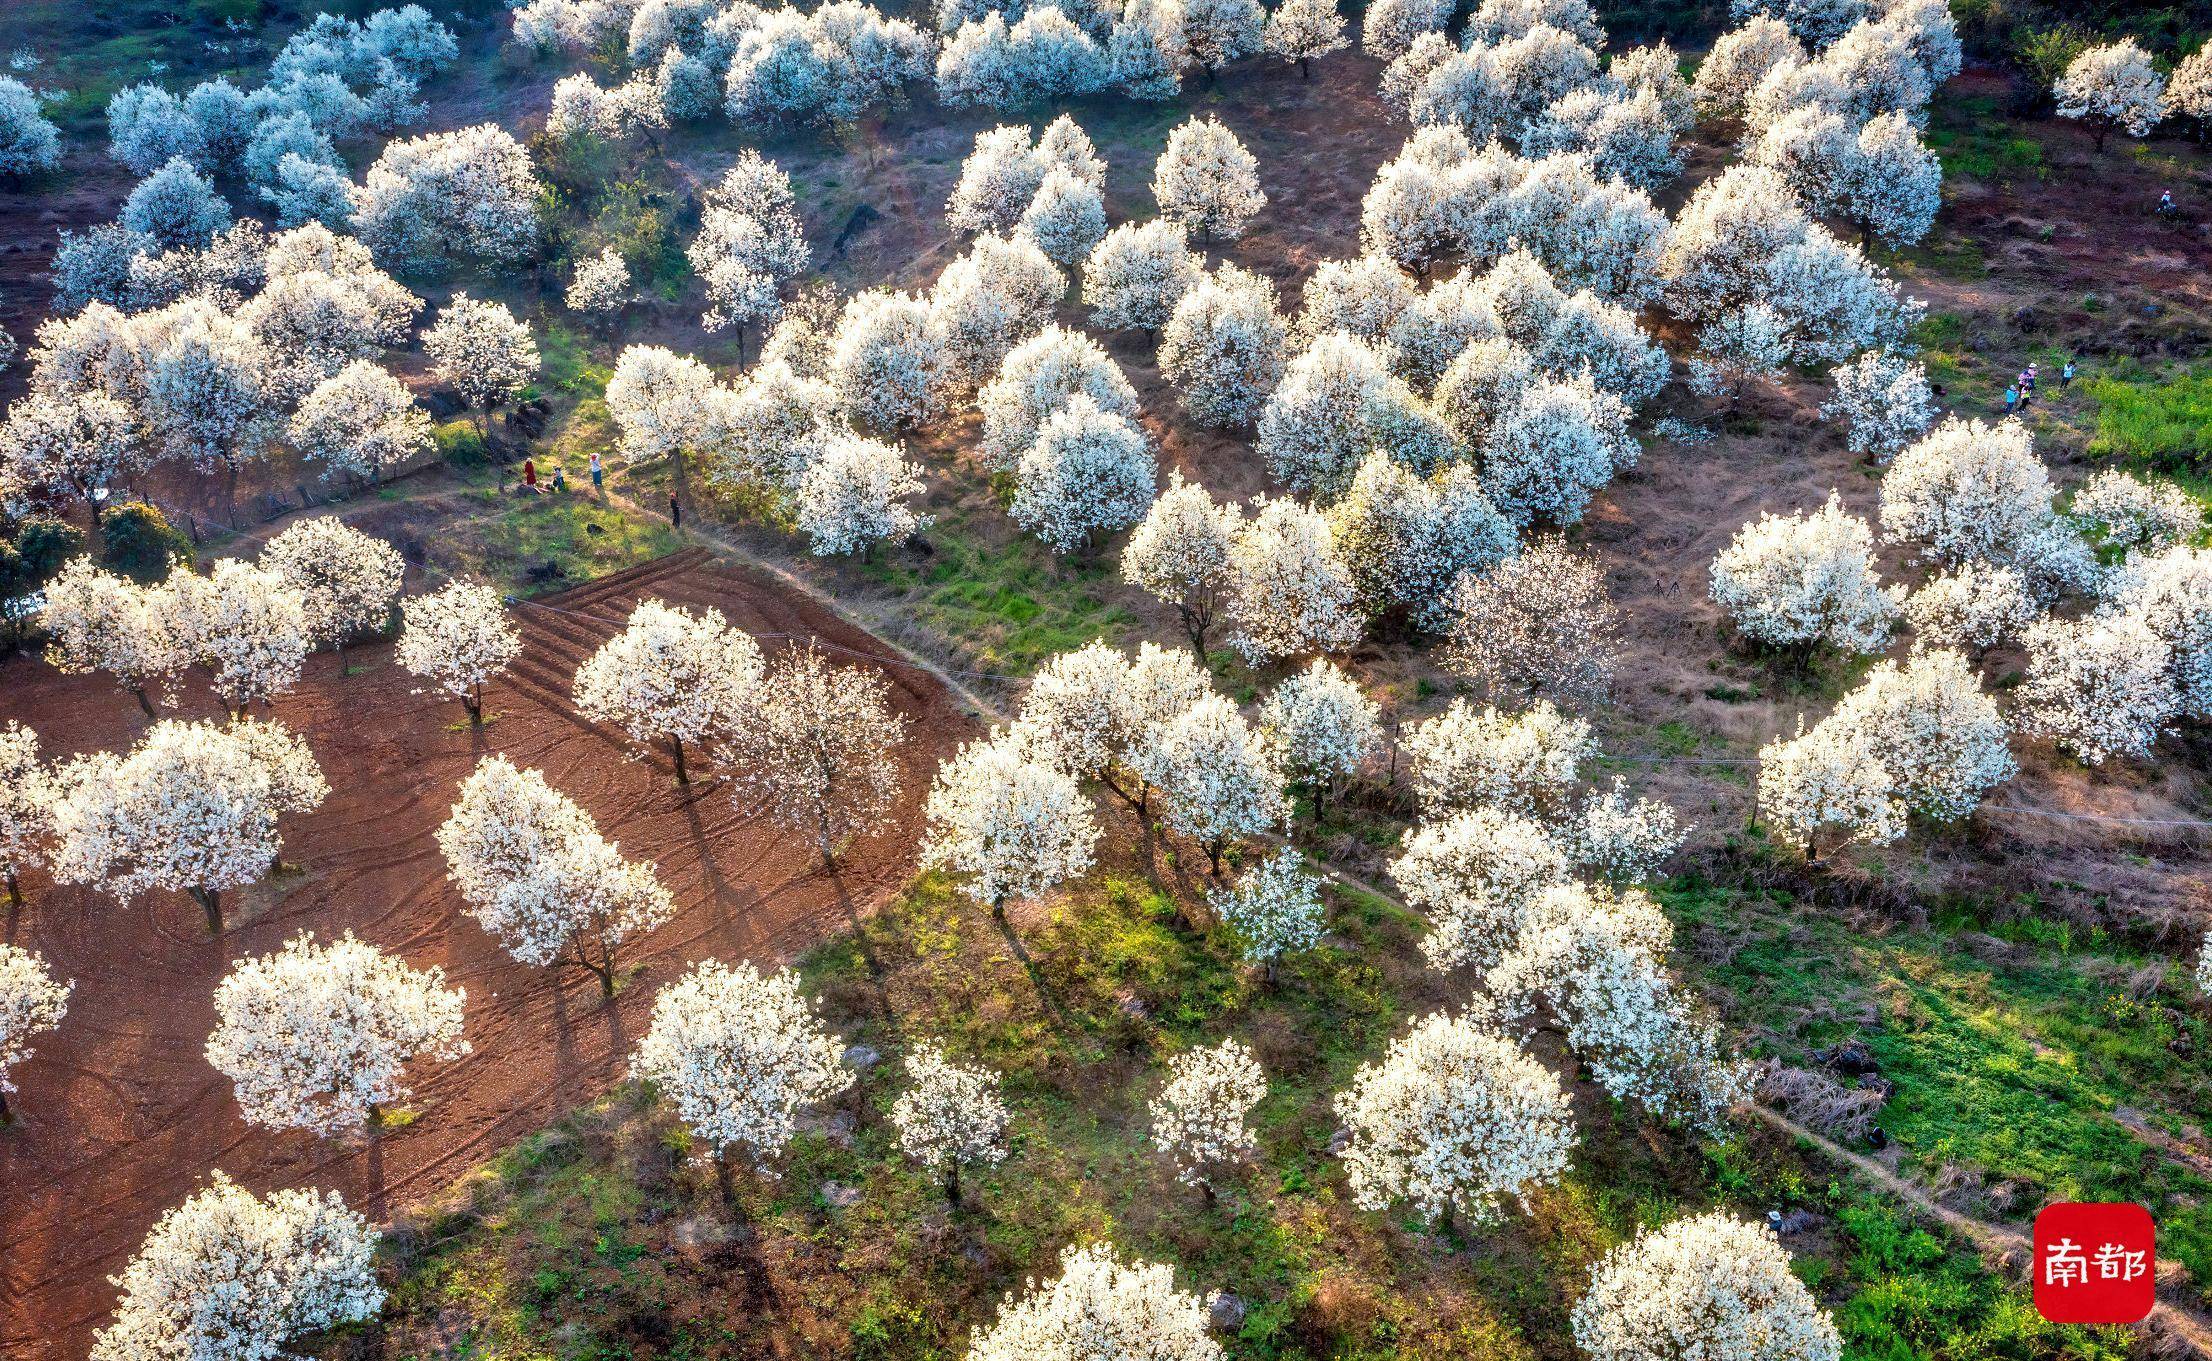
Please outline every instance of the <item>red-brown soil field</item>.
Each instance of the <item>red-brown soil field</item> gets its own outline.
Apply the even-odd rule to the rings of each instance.
[[[665,756],[640,759],[619,734],[578,719],[568,698],[573,669],[646,596],[719,609],[772,653],[793,638],[880,655],[883,646],[770,579],[689,550],[516,610],[526,643],[520,663],[487,692],[488,724],[472,730],[457,704],[416,690],[384,644],[311,657],[304,684],[276,705],[276,717],[308,736],[334,792],[322,808],[285,825],[285,872],[233,897],[223,937],[208,939],[195,903],[163,893],[126,903],[31,876],[9,940],[44,953],[58,975],[77,980],[67,1023],[18,1069],[20,1121],[0,1150],[0,1354],[31,1359],[82,1354],[115,1298],[110,1282],[156,1217],[218,1167],[257,1191],[308,1184],[336,1189],[378,1220],[611,1085],[661,983],[698,958],[787,960],[899,889],[913,873],[920,800],[936,765],[972,722],[925,672],[887,665],[895,706],[909,719],[904,799],[889,829],[824,872],[808,844],[735,804],[724,781],[705,776],[679,788]],[[302,929],[326,938],[348,930],[467,989],[468,1058],[419,1071],[411,1122],[366,1143],[249,1128],[201,1049],[214,1024],[212,991],[238,956],[273,950]],[[656,861],[681,910],[631,952],[643,977],[605,1006],[591,977],[516,964],[462,910],[433,839],[462,777],[492,752],[536,768],[587,808],[628,856]],[[66,677],[26,655],[0,666],[0,718],[35,718],[52,756],[130,744],[146,722],[128,697],[98,677]],[[186,692],[185,713],[213,708],[205,692]]]

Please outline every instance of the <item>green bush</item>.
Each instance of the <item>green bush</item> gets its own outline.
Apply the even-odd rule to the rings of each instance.
[[[39,591],[72,558],[84,551],[85,534],[66,522],[45,518],[25,520],[11,540],[0,541],[0,606]],[[0,638],[12,643],[19,640],[25,621],[0,611]]]
[[[441,458],[451,467],[463,469],[485,466],[491,461],[490,451],[482,434],[471,420],[460,419],[441,424],[434,429],[433,436]]]
[[[101,559],[108,568],[143,584],[165,579],[174,563],[190,560],[194,552],[190,540],[170,524],[158,508],[143,502],[127,502],[108,509],[100,517]]]

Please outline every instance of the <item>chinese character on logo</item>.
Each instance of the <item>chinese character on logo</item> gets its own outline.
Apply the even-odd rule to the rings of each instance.
[[[2033,1287],[2035,1306],[2045,1318],[2059,1323],[2122,1324],[2139,1322],[2148,1315],[2154,1302],[2155,1226],[2147,1209],[2128,1203],[2055,1203],[2045,1208],[2035,1221]]]

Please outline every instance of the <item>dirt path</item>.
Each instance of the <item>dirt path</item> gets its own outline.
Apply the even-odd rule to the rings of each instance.
[[[1969,1216],[1939,1203],[1926,1189],[1890,1170],[1873,1159],[1850,1150],[1769,1108],[1754,1105],[1750,1111],[1770,1126],[1813,1145],[1831,1159],[1846,1166],[1881,1191],[1908,1204],[1976,1248],[1991,1265],[2026,1284],[2033,1254],[2030,1237],[2014,1228]],[[2179,1300],[2190,1287],[2185,1273],[2172,1261],[2164,1261],[2159,1272],[2161,1298],[2143,1326],[2160,1341],[2175,1344],[2198,1356],[2212,1356],[2212,1318]]]
[[[327,655],[311,659],[309,681],[277,707],[279,717],[308,735],[335,792],[325,807],[285,828],[286,854],[303,872],[244,895],[222,940],[206,939],[190,901],[162,893],[128,904],[34,879],[11,940],[39,951],[77,987],[66,1022],[17,1073],[22,1122],[0,1136],[0,1205],[7,1206],[7,1252],[0,1266],[0,1356],[34,1358],[80,1356],[114,1300],[108,1282],[157,1216],[218,1166],[257,1191],[306,1184],[335,1188],[377,1218],[447,1185],[462,1172],[613,1083],[659,984],[699,957],[790,959],[899,889],[913,873],[919,799],[937,763],[973,726],[958,704],[922,670],[887,668],[896,704],[911,720],[903,804],[892,826],[827,876],[800,843],[738,809],[717,780],[679,790],[664,759],[634,760],[615,736],[575,718],[567,694],[575,664],[614,630],[641,594],[720,609],[748,632],[818,637],[830,646],[880,654],[885,646],[766,576],[689,550],[523,609],[524,657],[488,698],[494,721],[472,732],[456,707],[416,693],[383,645],[348,651],[349,676]],[[303,928],[327,937],[348,929],[417,965],[439,964],[468,995],[469,1058],[419,1074],[415,1121],[372,1148],[248,1128],[200,1050],[213,1024],[211,992],[237,955],[269,951]],[[644,974],[608,1009],[590,979],[517,966],[460,910],[431,837],[461,777],[492,751],[537,768],[589,809],[628,855],[655,860],[681,911],[639,948]],[[65,678],[27,657],[0,668],[0,716],[34,720],[54,754],[126,745],[144,725],[128,698],[96,678]]]

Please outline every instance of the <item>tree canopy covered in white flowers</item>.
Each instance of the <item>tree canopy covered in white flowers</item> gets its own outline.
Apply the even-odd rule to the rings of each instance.
[[[1575,1342],[1592,1361],[1659,1361],[1691,1354],[1733,1361],[1838,1361],[1843,1347],[1836,1326],[1791,1268],[1789,1258],[1769,1229],[1718,1212],[1669,1222],[1612,1251],[1592,1269],[1589,1287],[1570,1315]]]
[[[655,1001],[650,1028],[631,1055],[631,1074],[652,1084],[674,1108],[678,1118],[722,1160],[733,1146],[761,1170],[791,1143],[800,1111],[844,1091],[854,1079],[842,1062],[843,1045],[822,1025],[789,969],[763,974],[745,961],[732,968],[710,958],[661,990]]]
[[[1143,1358],[1147,1361],[1221,1361],[1226,1354],[1207,1331],[1206,1312],[1200,1298],[1176,1288],[1170,1266],[1142,1261],[1124,1265],[1107,1244],[1064,1250],[1058,1276],[1047,1282],[1029,1281],[1022,1296],[1007,1295],[993,1324],[975,1333],[966,1361],[1101,1361],[1107,1357]]]
[[[334,1326],[372,1317],[386,1298],[375,1274],[373,1258],[380,1234],[335,1191],[281,1190],[260,1198],[216,1170],[206,1187],[163,1215],[115,1281],[122,1291],[113,1321],[99,1332],[91,1353],[96,1361],[136,1361],[155,1356],[254,1361],[280,1356],[287,1343]]]
[[[728,625],[719,610],[710,607],[698,614],[654,600],[643,600],[634,608],[624,629],[585,660],[576,672],[573,689],[578,712],[620,728],[639,746],[665,746],[673,760],[679,784],[690,782],[686,754],[711,737],[734,729],[754,713],[764,666],[759,647],[750,636]]]
[[[402,606],[404,625],[394,656],[401,667],[429,683],[436,691],[461,700],[472,722],[483,722],[483,687],[507,669],[522,650],[520,635],[506,617],[502,597],[487,584],[458,577],[433,593],[411,597]]]
[[[404,1069],[416,1058],[456,1059],[470,1052],[461,1036],[464,990],[446,988],[441,968],[414,969],[347,933],[324,947],[304,932],[275,953],[240,960],[214,994],[218,1023],[205,1048],[209,1063],[230,1080],[247,1122],[274,1128],[297,1128],[326,1135],[361,1129],[410,1095]]]
[[[621,947],[668,920],[675,912],[672,896],[659,884],[652,864],[625,860],[581,807],[552,787],[538,771],[518,767],[502,756],[486,756],[462,783],[448,817],[435,834],[450,877],[473,916],[518,961],[536,966],[568,963],[593,973],[605,997],[615,994]]]

